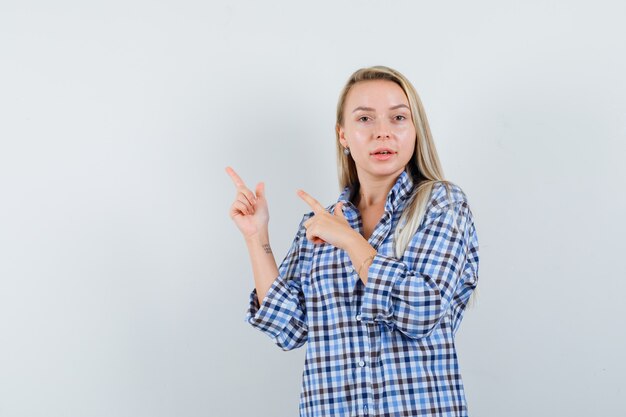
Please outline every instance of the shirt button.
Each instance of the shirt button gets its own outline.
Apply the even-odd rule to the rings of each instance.
[[[364,367],[365,366],[365,362],[362,360],[360,361],[358,362],[360,363],[358,363],[360,367]]]
[[[366,405],[364,405],[363,409],[366,414],[368,411],[368,406]]]
[[[356,318],[357,321],[361,321],[361,314],[357,314],[355,318]]]

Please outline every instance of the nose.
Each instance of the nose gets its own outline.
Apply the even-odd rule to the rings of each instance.
[[[390,137],[390,127],[386,120],[382,120],[382,118],[378,120],[376,126],[375,135],[376,139],[380,139],[382,140],[391,138]]]

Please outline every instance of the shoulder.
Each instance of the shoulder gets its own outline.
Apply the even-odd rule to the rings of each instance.
[[[438,181],[433,184],[428,206],[436,211],[445,209],[451,206],[454,206],[463,203],[468,204],[468,199],[466,194],[460,186],[450,181]]]
[[[428,209],[430,212],[429,218],[440,218],[442,224],[446,224],[455,230],[460,231],[464,234],[471,233],[474,227],[474,216],[470,207],[467,195],[459,185],[451,182],[437,182],[433,186]]]
[[[473,214],[471,210],[468,197],[464,190],[459,185],[449,181],[438,181],[433,185],[430,197],[426,209],[426,217],[431,218],[441,218],[454,225],[455,228],[459,227],[465,229],[468,225],[473,224]]]

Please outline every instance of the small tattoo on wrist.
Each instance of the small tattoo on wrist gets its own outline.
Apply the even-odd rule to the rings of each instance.
[[[262,244],[262,246],[265,251],[265,253],[269,254],[273,252],[272,251],[271,248],[269,244]]]

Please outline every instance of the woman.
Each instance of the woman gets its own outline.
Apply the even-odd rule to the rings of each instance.
[[[416,90],[403,75],[387,67],[378,66],[357,70],[349,79],[341,94],[337,108],[336,139],[341,193],[336,203],[326,208],[303,190],[297,193],[313,210],[304,215],[293,243],[278,269],[269,245],[268,228],[269,213],[262,182],[253,194],[230,167],[225,168],[237,186],[237,195],[229,214],[246,239],[254,273],[255,287],[251,294],[246,321],[269,336],[284,350],[291,350],[308,342],[300,398],[300,416],[467,416],[467,407],[453,339],[478,278],[478,242],[472,214],[466,196],[459,186],[445,180],[423,108]]]

